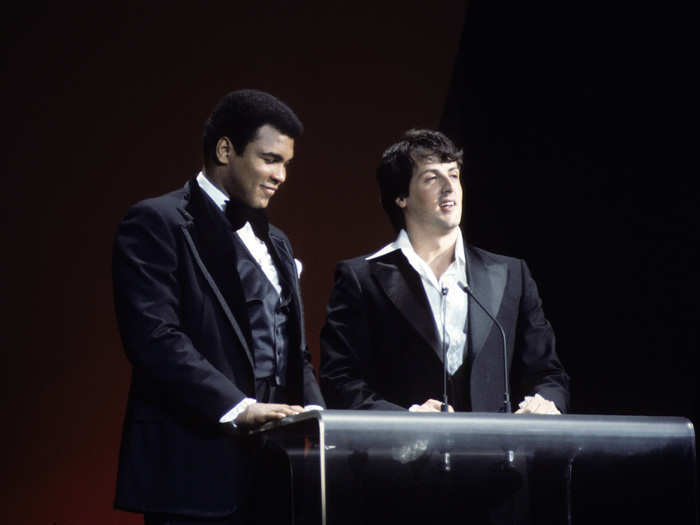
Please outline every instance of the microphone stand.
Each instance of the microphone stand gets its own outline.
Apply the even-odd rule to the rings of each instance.
[[[504,413],[511,413],[510,391],[507,350],[506,338],[504,329],[500,322],[493,316],[474,294],[468,284],[461,282],[457,283],[461,289],[472,298],[475,302],[497,326],[502,336],[503,348],[504,381]]]
[[[504,380],[504,402],[503,411],[507,414],[511,414],[510,392],[506,337],[504,329],[500,322],[493,316],[474,294],[468,284],[459,281],[458,285],[486,314],[495,324],[498,328],[502,336],[503,348]],[[511,449],[505,451],[505,457],[503,462],[500,466],[500,469],[505,472],[517,473],[515,462],[515,451]]]
[[[449,410],[447,387],[447,349],[446,326],[446,297],[448,293],[448,288],[443,287],[441,291],[442,295],[441,304],[442,302],[442,344],[443,366],[443,401],[441,407],[441,412],[448,412]]]
[[[443,401],[441,405],[441,412],[449,412],[448,396],[447,391],[447,348],[446,325],[446,299],[448,292],[448,287],[443,287],[441,291],[442,295],[441,301],[442,305],[442,344],[443,366]],[[451,456],[449,450],[449,442],[443,454],[443,468],[444,472],[451,472]]]

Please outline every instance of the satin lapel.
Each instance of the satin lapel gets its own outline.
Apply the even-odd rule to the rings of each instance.
[[[294,284],[294,278],[291,272],[296,272],[296,266],[292,257],[288,252],[283,240],[270,233],[271,255],[280,273],[280,277],[284,280],[291,290],[295,290]]]
[[[279,272],[281,280],[283,280],[292,294],[298,323],[301,331],[302,324],[301,319],[301,314],[302,310],[300,297],[295,278],[296,271],[296,264],[292,256],[288,251],[284,241],[271,233],[270,238],[271,254]]]
[[[235,268],[236,254],[230,225],[223,214],[203,193],[194,179],[190,184],[190,200],[185,207],[185,213],[191,217],[191,221],[183,227],[185,237],[195,260],[215,295],[240,342],[252,366],[254,362],[250,351],[248,335],[250,331],[242,288]]]
[[[412,268],[401,252],[397,250],[377,259],[369,261],[372,274],[389,299],[409,323],[433,349],[442,362],[442,353],[440,349],[439,339],[432,312],[419,275]]]
[[[497,317],[503,297],[507,280],[507,266],[503,264],[487,264],[471,250],[467,248],[469,257],[469,283],[474,293],[493,316]],[[482,349],[485,342],[491,331],[498,329],[491,320],[471,297],[469,301],[468,314],[470,330],[470,360],[474,359]]]

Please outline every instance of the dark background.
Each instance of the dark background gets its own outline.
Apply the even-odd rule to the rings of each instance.
[[[2,344],[6,381],[3,415],[5,522],[50,524],[139,523],[132,515],[111,510],[120,433],[130,370],[121,348],[113,314],[110,266],[114,230],[129,203],[179,187],[200,168],[200,128],[217,99],[232,88],[255,87],[272,92],[293,106],[306,125],[287,184],[270,206],[271,219],[289,234],[298,257],[304,261],[303,285],[309,341],[318,364],[318,338],[337,260],[377,250],[394,236],[379,206],[373,173],[381,151],[408,127],[444,127],[466,150],[464,226],[469,238],[482,247],[528,260],[558,337],[559,353],[572,378],[574,413],[673,415],[695,418],[698,333],[697,276],[698,260],[697,163],[689,155],[697,137],[690,109],[696,92],[691,88],[690,17],[669,4],[654,8],[618,4],[563,6],[556,2],[474,2],[456,2],[264,3],[246,6],[235,2],[190,4],[124,2],[117,7],[36,3],[5,12],[4,147],[7,152],[0,212],[2,227]]]

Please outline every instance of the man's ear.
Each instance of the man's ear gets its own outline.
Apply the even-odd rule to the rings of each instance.
[[[406,198],[404,197],[398,197],[395,199],[395,203],[396,203],[398,207],[403,208],[407,207],[406,206]]]
[[[236,154],[232,144],[228,137],[222,137],[218,139],[216,146],[215,153],[218,163],[225,165],[228,165],[230,162],[232,157]]]

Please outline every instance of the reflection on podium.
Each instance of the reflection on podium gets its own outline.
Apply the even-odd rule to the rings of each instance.
[[[263,509],[275,523],[314,524],[431,524],[447,519],[475,523],[514,524],[697,523],[695,441],[692,423],[682,418],[595,416],[568,415],[564,416],[511,415],[475,413],[433,414],[398,412],[328,410],[301,414],[261,428],[259,432],[265,441],[266,480],[274,480],[274,494],[285,494],[282,504]]]

